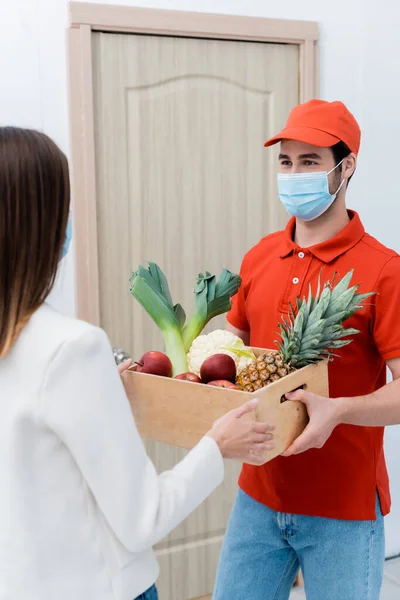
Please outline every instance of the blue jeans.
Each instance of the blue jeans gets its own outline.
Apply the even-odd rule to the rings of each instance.
[[[157,590],[155,585],[154,585],[145,592],[136,598],[135,600],[158,600],[158,595]]]
[[[376,521],[347,521],[278,513],[257,502],[240,490],[229,521],[220,558],[213,600],[288,600],[294,582],[300,566],[303,573],[307,600],[378,600],[382,583],[384,560],[384,523],[378,500]]]

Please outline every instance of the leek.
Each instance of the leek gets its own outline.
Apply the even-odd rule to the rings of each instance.
[[[231,307],[231,297],[236,294],[241,284],[241,279],[239,275],[233,274],[227,269],[223,269],[218,282],[215,275],[212,275],[208,272],[199,274],[194,291],[196,299],[196,311],[183,328],[183,339],[185,350],[189,351],[193,342],[201,333],[209,321],[213,318],[229,311]]]
[[[187,358],[182,335],[182,329],[186,320],[185,312],[180,304],[174,305],[172,299],[166,277],[159,267],[154,263],[149,263],[149,268],[147,269],[140,265],[130,280],[130,292],[146,311],[161,331],[165,345],[165,353],[170,358],[173,369],[172,376],[186,372],[188,368]]]

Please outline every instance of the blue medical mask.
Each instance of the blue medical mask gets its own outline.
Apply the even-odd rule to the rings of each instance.
[[[344,159],[330,171],[300,173],[292,174],[277,174],[279,198],[289,214],[304,221],[311,221],[317,218],[327,211],[332,204],[343,185],[345,180],[343,179],[335,194],[330,194],[328,175],[341,165]]]
[[[67,224],[65,237],[64,242],[61,253],[61,259],[63,259],[68,253],[72,236],[72,221],[71,216],[69,216]]]

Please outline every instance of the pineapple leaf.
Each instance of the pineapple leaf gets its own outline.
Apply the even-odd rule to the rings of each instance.
[[[295,335],[299,335],[302,334],[303,330],[304,320],[304,305],[301,305],[301,307],[295,319],[294,326],[294,331]]]
[[[318,281],[317,292],[315,296],[315,300],[316,302],[318,301],[320,297],[321,285],[321,279],[322,269],[321,267],[320,272],[318,277]]]
[[[330,349],[335,349],[340,348],[349,344],[350,344],[352,340],[334,340],[328,344]]]
[[[358,286],[354,286],[348,289],[335,300],[331,302],[326,312],[327,317],[334,315],[336,312],[340,312],[346,310],[351,304],[356,292]]]
[[[307,306],[310,314],[311,311],[313,298],[312,293],[312,288],[311,284],[309,284],[309,288],[307,302]]]
[[[362,293],[357,293],[355,296],[355,298],[358,304],[360,304],[370,297],[376,295],[376,292],[369,292],[371,293],[366,293],[360,294]]]
[[[325,326],[323,332],[324,336],[328,337],[334,334],[339,331],[341,331],[344,329],[342,324],[340,323],[336,323],[328,325],[327,324],[328,319],[327,321],[326,319]]]
[[[297,315],[296,309],[295,309],[291,303],[289,303],[290,313],[287,315],[291,318],[295,320]]]
[[[309,353],[301,354],[297,354],[293,355],[291,359],[290,364],[295,365],[297,368],[312,363],[316,362],[321,359],[321,354],[318,352],[307,352]]]
[[[301,353],[306,352],[311,349],[313,349],[319,347],[320,342],[320,338],[315,337],[304,340],[303,339],[301,346]]]
[[[341,279],[339,281],[333,289],[332,292],[332,303],[347,290],[351,281],[352,277],[353,277],[354,269],[350,271]],[[334,276],[335,277],[336,273]]]
[[[323,318],[320,319],[310,324],[310,320],[307,324],[306,330],[304,336],[305,337],[316,331],[321,331],[325,328],[326,322],[327,321]]]
[[[303,314],[304,316],[303,321],[303,325],[302,334],[304,334],[307,328],[307,324],[309,319],[309,315],[310,313],[308,304],[305,298],[303,298],[302,304],[303,310]]]
[[[311,283],[310,282],[309,289],[308,298],[307,302],[309,307],[309,313],[311,314],[314,310],[318,302],[320,294],[321,284],[321,271],[320,273],[317,282],[317,290],[315,296],[313,296]]]
[[[311,324],[319,320],[324,316],[329,304],[331,293],[330,289],[327,287],[325,287],[315,308],[311,313],[309,319],[309,323]]]
[[[289,335],[290,330],[291,332],[292,327],[292,323],[287,321],[282,315],[283,327],[281,323],[280,326],[281,328],[282,326]],[[288,317],[291,321],[291,315],[288,315]]]
[[[349,303],[345,306],[343,305],[338,308],[338,303],[336,307],[340,311],[345,312],[345,317],[339,320],[339,316],[336,318],[333,310],[332,316],[336,322],[340,320],[342,322],[348,319],[360,309],[365,308],[361,303],[368,298],[374,295],[376,293],[374,292],[362,294],[354,293]],[[332,304],[328,310],[330,312],[332,308]],[[342,297],[335,302],[339,303]],[[349,292],[355,288],[351,288],[347,291]]]
[[[282,339],[282,341],[284,345],[288,343],[289,342],[289,338],[287,330],[281,323],[278,324],[280,331],[280,335]]]
[[[353,328],[346,328],[348,329],[343,328],[343,330],[336,333],[332,334],[331,339],[336,340],[334,339],[339,339],[343,337],[353,336],[354,335],[358,335],[361,331]]]
[[[326,324],[324,324],[328,327],[334,325],[338,323],[342,323],[351,316],[352,316],[353,313],[348,311],[341,311],[331,316],[326,319]]]

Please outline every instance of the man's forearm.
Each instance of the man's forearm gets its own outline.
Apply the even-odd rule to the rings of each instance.
[[[339,421],[344,424],[360,425],[365,426],[384,426],[400,424],[400,379],[397,379],[369,395],[349,398],[342,398],[338,399],[340,415],[339,416]]]

